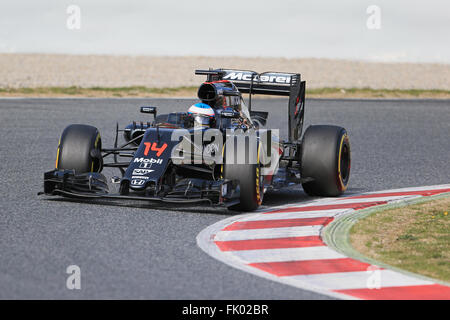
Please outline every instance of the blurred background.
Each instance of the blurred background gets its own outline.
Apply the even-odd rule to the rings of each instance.
[[[309,1],[287,0],[268,1],[264,0],[230,0],[222,1],[200,0],[183,1],[169,0],[1,0],[0,5],[0,95],[39,93],[35,91],[15,91],[10,88],[60,87],[64,88],[121,87],[170,88],[193,87],[198,85],[199,79],[192,74],[195,68],[219,67],[252,69],[260,72],[270,70],[299,72],[308,83],[308,94],[315,93],[309,89],[333,88],[333,94],[348,94],[348,89],[442,90],[423,95],[424,91],[406,92],[424,97],[450,97],[450,2],[442,0],[400,0],[396,1],[382,0],[323,0]],[[79,90],[60,91],[63,95],[79,94]],[[371,96],[382,97],[387,95],[371,92]],[[138,91],[137,95],[155,93]],[[129,96],[129,92],[114,93]]]
[[[250,0],[246,1],[238,0],[217,1],[203,0],[180,1],[174,0],[101,0],[97,1],[87,0],[2,0],[0,4],[0,52],[15,53],[114,54],[121,55],[172,55],[286,57],[291,58],[307,57],[352,59],[389,62],[450,62],[450,2],[444,0],[408,1],[371,0],[351,1],[318,0],[314,1],[283,0],[273,1]],[[81,21],[79,28],[69,29],[66,24],[71,15],[66,11],[71,4],[79,7]],[[376,5],[380,10],[380,28],[368,29],[367,22],[376,11],[366,9]]]

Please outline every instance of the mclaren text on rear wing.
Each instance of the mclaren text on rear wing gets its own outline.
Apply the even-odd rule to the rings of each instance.
[[[267,72],[259,73],[247,70],[225,69],[216,69],[214,70],[196,70],[196,74],[203,74],[208,76],[208,81],[227,80],[232,81],[242,93],[244,93],[278,95],[289,96],[293,89],[301,84],[301,78],[300,74],[279,72]]]

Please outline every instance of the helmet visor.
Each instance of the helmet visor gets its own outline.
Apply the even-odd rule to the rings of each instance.
[[[210,124],[210,118],[209,116],[199,115],[195,115],[194,118],[194,124],[196,125],[205,126],[209,126]]]

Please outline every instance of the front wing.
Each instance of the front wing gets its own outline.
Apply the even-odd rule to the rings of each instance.
[[[160,202],[182,204],[205,203],[211,205],[219,205],[227,207],[235,205],[239,203],[240,193],[239,182],[236,180],[231,180],[223,179],[214,181],[194,178],[190,179],[184,179],[179,183],[169,192],[165,192],[163,196],[158,196],[142,193],[131,194],[109,193],[109,190],[106,177],[102,174],[93,172],[80,174],[75,174],[74,170],[59,170],[55,169],[44,174],[44,192],[38,193],[52,196],[57,195],[73,198],[88,199],[116,199]]]

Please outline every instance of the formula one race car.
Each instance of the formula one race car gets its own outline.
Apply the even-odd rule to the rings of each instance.
[[[75,124],[69,125],[62,133],[57,150],[56,169],[44,174],[44,194],[90,199],[126,199],[175,203],[208,203],[212,205],[223,205],[233,210],[252,211],[259,207],[266,191],[301,183],[306,194],[317,196],[338,196],[346,190],[350,173],[350,145],[346,130],[342,127],[327,125],[308,126],[302,137],[305,103],[305,81],[301,81],[300,74],[272,72],[257,73],[253,71],[225,69],[196,70],[196,75],[206,75],[208,80],[199,86],[198,97],[201,102],[193,105],[188,111],[157,115],[157,108],[153,106],[142,106],[140,112],[154,115],[152,122],[133,122],[121,130],[116,126],[114,147],[103,147],[99,131],[94,126]],[[280,141],[275,129],[269,130],[265,128],[269,112],[252,111],[252,98],[253,94],[288,96],[288,141]],[[121,176],[110,177],[110,182],[118,185],[118,193],[109,193],[108,180],[101,172],[106,167],[117,168]],[[118,146],[119,131],[123,133],[125,142]],[[247,105],[242,97],[242,93],[249,93]]]

